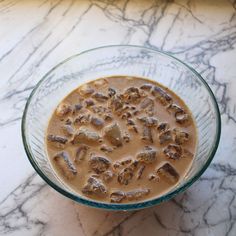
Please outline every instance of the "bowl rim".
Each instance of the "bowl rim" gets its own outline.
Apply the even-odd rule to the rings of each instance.
[[[30,95],[27,100],[23,113],[21,124],[21,134],[25,151],[29,160],[31,164],[35,170],[44,181],[54,189],[63,195],[77,202],[91,207],[104,209],[109,210],[136,210],[145,208],[153,206],[159,204],[172,198],[178,194],[184,191],[194,183],[205,171],[211,162],[217,150],[219,144],[221,132],[221,120],[219,108],[215,97],[210,87],[200,74],[197,71],[187,64],[169,53],[165,52],[155,49],[143,46],[135,45],[128,45],[123,44],[119,45],[110,45],[98,47],[87,50],[81,52],[71,56],[59,63],[51,69],[41,78],[32,91]],[[31,150],[30,146],[28,143],[26,135],[26,118],[29,106],[32,98],[39,87],[43,81],[47,79],[48,75],[50,74],[59,67],[64,64],[68,61],[81,55],[91,52],[104,49],[115,48],[120,48],[122,47],[126,47],[146,50],[150,51],[154,53],[160,54],[175,60],[179,62],[183,66],[192,72],[200,80],[207,90],[211,99],[216,115],[216,133],[214,142],[209,155],[208,159],[201,169],[191,178],[182,186],[157,198],[152,199],[141,202],[124,204],[110,203],[105,203],[83,198],[68,192],[62,188],[57,185],[52,181],[43,173],[34,160],[33,155],[30,150]]]

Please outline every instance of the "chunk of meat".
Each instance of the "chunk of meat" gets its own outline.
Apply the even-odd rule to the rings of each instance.
[[[68,139],[64,137],[58,135],[54,135],[50,134],[47,136],[47,140],[51,143],[56,147],[60,148],[64,148],[64,146],[68,141]]]
[[[173,144],[169,144],[164,150],[164,154],[169,158],[176,160],[180,158],[182,153],[182,149],[181,146]]]
[[[116,95],[112,97],[110,102],[110,106],[111,108],[114,112],[118,111],[123,108],[124,103],[123,102],[120,96],[119,96]]]
[[[62,129],[65,135],[70,137],[73,136],[74,132],[74,128],[70,125],[64,125],[63,124]]]
[[[118,203],[122,202],[122,200],[126,197],[124,192],[122,191],[115,191],[111,193],[110,196],[110,201],[113,203]]]
[[[168,131],[163,132],[160,134],[159,135],[159,140],[160,144],[164,144],[172,141],[172,132],[170,130],[166,130]]]
[[[82,187],[82,191],[84,194],[93,195],[91,194],[99,195],[103,195],[107,194],[107,190],[105,186],[102,181],[93,176],[90,176],[87,181],[87,182],[83,188]]]
[[[81,145],[77,148],[74,160],[75,163],[78,163],[84,160],[87,154],[88,154],[89,146],[83,144]]]
[[[132,159],[130,158],[127,158],[120,160],[120,164],[124,166],[129,164],[132,163]]]
[[[115,89],[110,87],[108,89],[108,93],[109,97],[112,97],[117,93]]]
[[[175,115],[176,122],[180,124],[189,124],[190,117],[187,113],[183,112],[176,112]]]
[[[128,185],[131,180],[133,177],[133,169],[129,167],[127,167],[123,169],[118,173],[118,177],[117,179],[120,184],[124,185]]]
[[[112,179],[114,175],[112,171],[109,170],[105,171],[102,175],[102,177],[105,182],[110,182]]]
[[[149,98],[146,98],[142,100],[140,104],[140,108],[143,109],[145,109],[150,106],[154,106],[154,101],[153,100]]]
[[[107,158],[98,156],[92,156],[89,161],[89,165],[92,170],[96,172],[95,173],[99,174],[105,171],[110,167],[111,163]]]
[[[172,101],[172,97],[165,91],[161,88],[157,86],[155,86],[153,87],[151,92],[154,97],[164,105],[170,104]]]
[[[136,159],[141,162],[148,164],[150,164],[156,161],[157,157],[157,151],[152,149],[152,148],[147,146],[144,150],[140,152],[136,155]]]
[[[73,123],[73,119],[70,117],[66,119],[65,124],[68,125],[72,125]]]
[[[80,104],[76,104],[74,105],[73,114],[77,114],[78,112],[82,110],[83,106]]]
[[[127,122],[128,131],[129,130],[131,130],[135,132],[136,133],[138,133],[138,131],[137,127],[135,123],[132,119],[128,119]]]
[[[91,144],[95,143],[99,143],[100,138],[102,138],[98,135],[99,134],[93,131],[90,131],[90,130],[84,127],[80,127],[76,134],[74,135],[74,139],[72,140],[72,144],[77,144],[84,143]]]
[[[120,128],[117,123],[112,123],[114,124],[109,125],[104,128],[104,137],[113,145],[117,147],[123,146],[122,145],[122,139],[121,132]]]
[[[139,168],[138,171],[137,175],[137,179],[141,179],[141,178],[146,166],[142,164]]]
[[[157,127],[158,123],[158,119],[154,117],[142,117],[137,119],[142,122],[145,126],[150,127]]]
[[[181,144],[182,144],[186,143],[189,139],[189,134],[187,132],[181,131],[179,129],[175,129],[173,130],[174,138],[175,143],[180,145]]]
[[[175,114],[177,112],[184,112],[183,108],[182,108],[178,105],[173,103],[171,104],[167,107],[167,109],[169,112],[173,112]]]
[[[172,182],[177,182],[179,179],[179,175],[178,173],[172,165],[168,163],[165,163],[165,164],[161,166],[161,167],[157,169],[157,174],[160,174],[166,177],[167,177],[168,180]]]
[[[142,84],[144,85],[140,86],[140,89],[148,91],[150,91],[152,88],[153,87],[152,84]]]
[[[109,99],[108,96],[105,95],[101,93],[97,92],[98,93],[94,93],[92,96],[92,98],[93,98],[97,101],[102,103],[107,101]]]
[[[152,132],[151,131],[151,127],[149,127],[145,125],[143,126],[142,139],[142,140],[146,142],[153,143]]]
[[[100,150],[106,153],[111,153],[113,150],[113,148],[108,146],[105,144],[101,145],[101,146]]]
[[[127,192],[126,191],[126,195],[125,193],[126,197],[129,201],[134,200],[138,200],[142,198],[150,193],[150,189],[144,188],[142,189],[138,189]]]
[[[170,127],[168,123],[162,122],[164,123],[160,123],[157,129],[159,132],[163,132],[167,131]]]
[[[90,121],[90,119],[91,115],[89,114],[83,114],[79,115],[74,121],[74,124],[77,125],[85,125],[89,123]]]
[[[105,123],[103,119],[96,117],[92,117],[91,120],[91,124],[95,127],[100,129],[104,126],[104,122]]]
[[[61,170],[63,175],[69,180],[70,180],[74,179],[77,174],[77,171],[75,167],[71,161],[70,160],[69,154],[65,151],[62,151],[54,156],[54,158],[53,158],[57,165],[60,169]]]
[[[139,103],[141,97],[140,94],[139,89],[135,87],[131,87],[127,89],[126,89],[123,95],[126,102],[131,103]]]
[[[87,106],[87,108],[95,105],[95,103],[93,99],[87,99],[84,101],[86,108]]]
[[[85,84],[83,85],[78,88],[78,92],[81,96],[86,97],[90,96],[91,95],[95,92],[93,88],[90,88],[92,87],[87,84]]]
[[[131,118],[132,116],[131,112],[124,112],[121,117],[121,118],[125,120]]]
[[[72,108],[70,104],[63,102],[59,104],[56,109],[56,115],[60,117],[62,117],[68,114],[72,111]]]

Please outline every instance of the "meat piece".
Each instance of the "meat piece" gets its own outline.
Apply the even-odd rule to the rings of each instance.
[[[109,168],[111,164],[109,160],[107,158],[98,156],[92,156],[89,161],[89,164],[90,168],[98,174],[99,174],[105,171]]]
[[[124,165],[128,165],[128,164],[132,163],[132,159],[131,158],[128,158],[120,160],[120,164],[124,166]]]
[[[65,124],[67,125],[71,125],[73,123],[73,119],[70,117],[66,119]]]
[[[63,102],[59,104],[56,109],[56,115],[60,117],[62,117],[68,114],[72,111],[72,108],[70,104]]]
[[[54,158],[53,158],[57,165],[60,169],[61,170],[63,175],[69,180],[70,180],[74,179],[77,173],[77,171],[75,167],[71,161],[70,162],[69,154],[67,152],[63,151],[54,156]]]
[[[63,124],[62,129],[65,135],[70,137],[73,136],[74,132],[74,128],[70,125],[64,125]]]
[[[91,120],[91,124],[95,127],[101,129],[104,125],[104,120],[100,118],[96,117],[92,117]]]
[[[110,196],[110,201],[113,203],[120,203],[125,197],[125,193],[121,191],[114,191],[116,192],[112,192]]]
[[[103,114],[103,117],[105,121],[109,121],[113,120],[113,117],[111,113],[107,113]]]
[[[177,112],[184,112],[183,108],[182,108],[176,104],[173,103],[171,104],[167,107],[167,109],[169,112],[173,112],[175,114]]]
[[[157,118],[153,117],[142,117],[137,119],[142,122],[145,126],[150,127],[156,127],[158,125],[158,121]]]
[[[164,154],[169,158],[176,160],[180,158],[182,153],[182,149],[181,146],[173,144],[169,144],[164,150]]]
[[[176,144],[182,144],[186,143],[189,139],[189,134],[183,131],[177,130],[179,129],[174,129],[173,132],[174,136],[174,140]]]
[[[123,95],[126,102],[131,103],[135,103],[135,104],[139,102],[141,97],[139,91],[139,89],[135,87],[131,87],[127,89],[126,90]]]
[[[157,158],[157,152],[150,147],[146,146],[144,150],[140,152],[136,155],[136,159],[141,162],[148,164],[155,162]]]
[[[90,99],[88,99],[84,101],[85,103],[85,105],[87,108],[95,105],[95,104],[94,100]]]
[[[74,124],[77,125],[85,125],[89,123],[90,121],[90,114],[83,114],[79,115],[74,121]]]
[[[82,162],[80,161],[84,160],[88,152],[89,148],[89,146],[83,144],[79,146],[76,151],[74,162],[77,163]]]
[[[115,161],[117,162],[114,162],[113,167],[115,169],[117,169],[121,167],[121,165],[119,161]]]
[[[130,141],[130,136],[128,132],[124,132],[123,138],[126,143],[129,143]]]
[[[148,178],[149,181],[152,181],[159,182],[160,180],[159,176],[154,174],[150,174]]]
[[[140,104],[140,108],[143,109],[144,109],[150,106],[154,106],[154,101],[153,100],[149,98],[146,98],[142,100]]]
[[[153,87],[151,92],[154,97],[164,105],[170,104],[172,101],[172,97],[165,91],[161,88],[157,86],[155,86]]]
[[[122,102],[124,101],[122,101],[120,96],[115,95],[115,97],[114,95],[111,99],[110,105],[111,109],[115,112],[123,108],[124,103]]]
[[[146,142],[153,143],[153,141],[151,129],[150,127],[144,125],[143,128],[142,136],[142,140],[144,140]]]
[[[117,179],[120,184],[124,185],[128,185],[129,183],[133,177],[133,169],[129,167],[127,167],[123,169],[119,172],[118,177]]]
[[[122,146],[122,140],[120,128],[117,123],[113,123],[113,124],[106,126],[104,130],[104,137],[113,145],[117,147],[118,147]]]
[[[80,104],[76,104],[74,105],[73,114],[79,113],[78,112],[80,111],[82,111],[80,110],[84,107]]]
[[[129,165],[129,169],[130,167],[134,172],[137,167],[138,167],[139,161],[135,160]]]
[[[168,131],[162,132],[159,136],[159,140],[160,144],[168,143],[168,142],[172,141],[172,132],[170,130],[166,130]]]
[[[133,132],[138,133],[138,131],[137,126],[136,126],[134,121],[132,119],[128,119],[127,122],[127,124],[128,130],[135,131]]]
[[[64,148],[64,146],[68,141],[68,139],[64,137],[56,135],[49,134],[47,137],[47,140],[51,143],[55,145],[53,146],[60,148]]]
[[[102,181],[93,176],[90,176],[87,181],[86,185],[82,188],[82,192],[85,194],[92,195],[92,194],[99,195],[105,195],[107,192],[107,190],[105,186]]]
[[[125,120],[132,117],[132,114],[129,112],[124,112],[121,117],[121,118]]]
[[[140,86],[140,89],[144,90],[149,91],[151,90],[153,86],[150,84],[142,84],[144,85]]]
[[[102,177],[105,182],[110,182],[112,179],[114,175],[112,171],[109,170],[105,171],[102,175]]]
[[[113,88],[109,87],[108,89],[108,93],[109,97],[113,97],[116,93],[116,90]]]
[[[76,133],[72,142],[72,144],[86,143],[88,144],[99,143],[100,138],[101,138],[96,132],[88,130],[87,128],[82,127],[80,128],[79,129],[77,133]]]
[[[105,95],[101,93],[98,92],[94,94],[93,93],[92,98],[93,98],[97,101],[99,102],[103,102],[102,103],[107,101],[109,98]]]
[[[178,173],[172,165],[168,163],[166,163],[163,165],[159,168],[158,167],[157,174],[160,174],[168,178],[168,180],[170,180],[172,182],[177,182],[179,179],[179,175]]]
[[[140,179],[145,169],[145,165],[142,164],[138,170],[137,177],[137,179]]]
[[[182,149],[182,157],[185,158],[193,158],[194,154],[190,152],[190,151],[186,149]]]
[[[93,94],[94,93],[94,89],[89,86],[88,84],[83,84],[85,85],[80,86],[78,89],[79,94],[84,97],[87,97]]]
[[[176,122],[180,124],[188,124],[189,122],[190,117],[189,116],[187,113],[183,112],[176,112],[175,115]]]
[[[101,146],[100,150],[106,153],[111,153],[113,150],[114,149],[110,147],[105,144],[101,145]]]
[[[159,132],[164,132],[168,130],[170,126],[169,125],[168,123],[163,123],[159,124],[159,125],[157,129]]]
[[[143,189],[138,189],[131,191],[130,191],[125,194],[127,199],[131,201],[132,200],[138,200],[143,197],[149,194],[150,193],[150,189],[145,188]]]

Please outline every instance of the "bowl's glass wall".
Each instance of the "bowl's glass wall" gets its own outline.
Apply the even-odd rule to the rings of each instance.
[[[50,116],[57,105],[70,91],[82,84],[90,80],[102,77],[114,75],[125,75],[146,77],[159,82],[168,87],[181,97],[185,102],[192,112],[196,122],[199,137],[198,138],[197,152],[190,170],[183,181],[176,188],[184,185],[191,179],[199,173],[208,160],[213,149],[215,148],[218,129],[218,125],[217,108],[215,103],[203,81],[199,79],[195,73],[174,58],[152,50],[136,47],[109,47],[90,51],[71,58],[47,74],[31,97],[25,114],[24,127],[24,133],[27,146],[31,159],[49,180],[56,185],[70,193],[77,195],[61,182],[55,174],[49,162],[45,148],[44,136]]]

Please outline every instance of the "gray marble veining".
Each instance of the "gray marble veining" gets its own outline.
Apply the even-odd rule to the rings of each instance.
[[[203,1],[185,0],[168,1],[154,0],[129,0],[123,1],[89,0],[34,0],[1,0],[0,5],[0,69],[1,73],[0,88],[0,149],[2,161],[0,167],[0,235],[115,235],[151,235],[212,235],[216,236],[226,235],[231,236],[236,235],[236,161],[235,157],[236,145],[236,69],[235,65],[236,55],[236,2],[232,0]],[[211,165],[198,181],[184,193],[179,195],[170,201],[150,209],[133,212],[121,212],[113,213],[87,208],[76,204],[60,195],[47,186],[35,173],[28,161],[22,145],[20,130],[20,123],[25,103],[32,89],[44,74],[57,63],[70,56],[84,50],[110,44],[131,44],[144,45],[152,48],[166,51],[183,60],[197,70],[209,84],[213,91],[219,104],[222,118],[222,135],[218,151]]]

